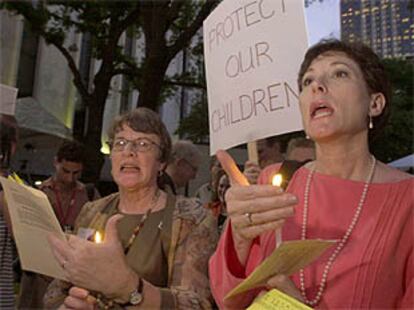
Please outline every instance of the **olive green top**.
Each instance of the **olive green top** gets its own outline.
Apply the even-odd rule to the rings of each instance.
[[[161,287],[168,287],[168,253],[166,248],[166,242],[170,243],[172,214],[174,206],[174,202],[171,195],[168,195],[167,204],[164,209],[150,213],[132,244],[126,256],[127,264],[132,267],[137,274],[154,285]],[[139,224],[144,215],[122,214],[125,216],[118,222],[118,234],[123,246],[125,248],[134,230]],[[106,210],[109,214],[116,213],[114,204],[118,201],[114,201],[111,205],[111,210]],[[169,238],[163,244],[162,238]]]

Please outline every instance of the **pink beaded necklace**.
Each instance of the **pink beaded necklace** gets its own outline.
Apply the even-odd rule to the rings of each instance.
[[[376,163],[375,157],[371,155],[372,161],[371,167],[366,179],[362,193],[357,207],[351,222],[346,232],[338,244],[325,265],[318,291],[314,299],[311,300],[307,298],[305,288],[305,278],[303,269],[300,270],[300,288],[301,294],[307,305],[314,306],[318,304],[324,291],[327,281],[328,274],[336,258],[345,245],[353,231],[353,230],[357,223],[361,213],[363,205],[365,201],[369,186],[372,180]],[[306,230],[307,224],[310,186],[314,171],[314,167],[309,173],[307,177],[304,195],[304,205],[301,240],[306,240]]]

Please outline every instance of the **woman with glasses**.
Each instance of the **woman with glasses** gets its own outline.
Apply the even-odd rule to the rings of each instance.
[[[79,216],[75,227],[78,235],[93,240],[98,233],[105,234],[103,243],[95,243],[71,235],[66,243],[51,237],[51,243],[57,258],[71,284],[61,281],[53,281],[45,297],[46,306],[62,304],[61,309],[74,309],[138,306],[145,308],[211,308],[211,298],[207,273],[208,260],[215,248],[217,236],[213,222],[199,201],[169,194],[159,189],[157,185],[157,178],[165,168],[171,152],[171,140],[165,126],[155,112],[145,108],[139,108],[116,119],[109,133],[113,179],[118,186],[119,192],[85,205]]]

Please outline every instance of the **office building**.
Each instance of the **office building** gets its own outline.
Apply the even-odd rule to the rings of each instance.
[[[379,56],[383,58],[413,58],[414,54],[414,27],[413,20],[414,6],[413,1],[409,0],[341,0],[340,4],[341,20],[341,38],[350,41],[361,41],[372,47]]]

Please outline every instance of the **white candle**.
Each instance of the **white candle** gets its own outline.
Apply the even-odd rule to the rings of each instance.
[[[283,178],[281,174],[279,173],[277,174],[275,174],[272,179],[272,185],[280,187],[283,181]],[[281,230],[282,229],[277,229],[276,232],[276,247],[277,247],[282,243]]]

